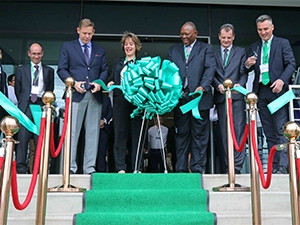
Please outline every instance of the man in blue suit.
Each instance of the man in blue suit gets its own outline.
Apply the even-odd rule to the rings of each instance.
[[[271,17],[267,15],[262,15],[257,18],[256,22],[258,35],[261,39],[251,45],[250,50],[251,56],[246,61],[245,65],[250,71],[254,69],[255,75],[253,83],[253,90],[258,96],[258,101],[257,105],[259,109],[259,113],[267,141],[269,150],[274,145],[287,142],[287,139],[283,135],[283,126],[288,120],[288,106],[286,105],[273,114],[270,113],[267,107],[268,104],[286,92],[288,88],[289,81],[295,71],[295,60],[289,41],[285,39],[277,37],[273,35],[274,26]],[[273,164],[273,173],[287,173],[288,159],[286,150],[276,153]]]
[[[183,85],[182,96],[174,110],[176,153],[177,160],[176,165],[176,172],[186,172],[190,170],[193,172],[203,173],[205,171],[206,161],[206,152],[209,139],[209,109],[213,106],[213,101],[211,87],[215,71],[215,58],[212,46],[203,42],[197,41],[198,30],[193,22],[187,22],[181,27],[180,34],[182,43],[176,45],[171,47],[168,52],[168,58],[178,66]],[[190,111],[183,115],[179,107],[193,99],[188,94],[199,90],[203,91],[203,96],[201,101],[198,106],[202,119],[195,119]],[[188,168],[188,154],[191,153],[190,168]]]
[[[54,91],[54,70],[50,67],[41,63],[41,61],[44,54],[42,47],[37,43],[33,43],[30,47],[28,51],[28,55],[31,61],[29,63],[22,66],[17,69],[15,77],[15,93],[18,101],[18,105],[19,109],[33,121],[33,118],[29,107],[31,104],[40,105],[40,106],[44,105],[41,98],[45,91]],[[37,145],[37,135],[34,135],[23,126],[21,126],[19,131],[17,134],[20,142],[16,147],[16,155],[17,171],[19,174],[23,174],[28,173],[27,157],[28,147],[29,140],[33,137],[35,145]]]
[[[228,171],[228,158],[227,154],[228,150],[227,137],[226,109],[225,96],[225,88],[223,84],[225,79],[231,79],[235,87],[236,86],[245,86],[247,79],[247,74],[244,66],[246,59],[246,52],[244,48],[233,46],[233,42],[235,37],[234,26],[231,24],[225,24],[220,27],[218,35],[220,43],[220,47],[216,49],[215,53],[216,59],[216,71],[213,83],[214,88],[214,101],[217,110],[222,144],[224,152],[220,154],[225,157],[220,159],[225,161],[226,168],[224,172]],[[246,115],[245,110],[246,106],[243,94],[232,92],[232,98],[233,118],[235,126],[235,132],[238,143],[240,143],[242,139],[246,123]],[[235,172],[240,174],[245,158],[245,152],[244,150],[240,152],[234,151]]]
[[[89,19],[82,19],[79,23],[77,30],[79,38],[73,41],[67,42],[63,44],[60,55],[57,73],[63,82],[69,76],[73,77],[75,81],[72,108],[72,126],[71,149],[71,164],[70,173],[77,173],[77,165],[76,161],[77,157],[77,146],[80,132],[83,125],[85,129],[85,143],[83,161],[83,173],[90,174],[95,171],[95,165],[97,156],[101,114],[102,108],[102,95],[101,86],[93,82],[94,81],[100,79],[105,82],[106,82],[108,70],[105,49],[91,41],[95,32],[94,23]]]

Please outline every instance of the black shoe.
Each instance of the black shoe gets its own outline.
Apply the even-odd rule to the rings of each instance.
[[[75,174],[74,171],[70,170],[70,174]]]
[[[277,171],[276,174],[288,174],[288,171],[286,167],[280,166]]]

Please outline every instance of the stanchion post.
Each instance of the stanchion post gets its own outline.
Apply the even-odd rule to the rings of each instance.
[[[249,105],[248,110],[248,114],[249,134],[248,141],[249,151],[250,161],[251,191],[252,215],[252,224],[255,225],[261,225],[261,214],[260,193],[260,189],[259,176],[257,164],[256,164],[254,152],[252,140],[252,136],[257,137],[256,121],[257,113],[256,102],[257,104],[258,99],[257,95],[254,93],[248,93],[246,96],[246,103]],[[255,121],[255,134],[251,133],[251,121]],[[256,147],[257,145],[257,138],[255,139],[256,143]]]
[[[228,184],[219,187],[215,187],[214,186],[213,191],[250,191],[250,187],[245,187],[235,183],[235,171],[234,152],[234,148],[232,134],[230,127],[230,118],[229,110],[228,101],[231,97],[231,89],[233,85],[233,82],[229,79],[225,79],[223,84],[226,90],[225,96],[226,114],[227,135],[227,145],[228,165]]]
[[[6,116],[1,122],[1,129],[2,131],[5,135],[6,140],[5,141],[5,145],[4,149],[5,153],[5,161],[4,161],[2,174],[3,174],[1,182],[0,191],[0,224],[2,225],[6,225],[7,223],[7,216],[9,200],[9,194],[11,183],[11,168],[13,157],[14,146],[16,141],[13,139],[13,135],[18,132],[20,126],[18,120],[13,117],[9,116]]]
[[[42,99],[45,104],[43,113],[46,114],[46,122],[45,137],[43,141],[43,145],[41,153],[40,168],[39,172],[38,189],[36,209],[36,225],[44,225],[45,223],[46,209],[47,198],[48,178],[49,158],[50,144],[50,137],[52,118],[52,113],[53,107],[52,105],[55,101],[55,96],[53,92],[45,92],[43,95]]]
[[[299,225],[300,223],[299,206],[299,194],[297,174],[296,159],[296,141],[299,136],[300,132],[300,129],[296,122],[289,122],[285,124],[284,129],[284,135],[289,139],[288,148],[288,160],[289,164],[288,166],[289,170],[289,174],[290,194],[291,208],[292,224],[295,225]]]
[[[48,191],[51,192],[82,192],[86,190],[87,189],[83,188],[76,187],[70,184],[70,162],[71,142],[71,137],[72,117],[72,89],[75,83],[75,81],[72,77],[68,77],[65,81],[66,87],[66,98],[69,98],[69,102],[70,102],[69,106],[68,115],[68,122],[65,136],[64,145],[63,166],[62,185],[55,187],[49,188]]]

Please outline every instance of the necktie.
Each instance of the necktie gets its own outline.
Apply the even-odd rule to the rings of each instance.
[[[37,65],[33,66],[35,67],[34,76],[33,82],[33,86],[38,86],[39,78],[39,66]],[[31,102],[35,103],[37,99],[37,95],[36,93],[32,93],[31,96]]]
[[[269,50],[268,41],[265,41],[263,45],[263,59],[262,57],[263,64],[268,64],[269,60]],[[270,81],[269,72],[263,72],[262,75],[262,83],[265,85],[269,83]]]
[[[186,46],[185,48],[185,52],[186,64],[188,61],[188,59],[190,55],[192,47],[191,49],[191,46]]]
[[[223,66],[224,68],[227,64],[228,50],[226,47],[223,51],[224,52],[223,55]]]
[[[83,45],[84,49],[84,54],[86,62],[89,63],[89,58],[90,60],[89,54],[88,45],[86,44]]]

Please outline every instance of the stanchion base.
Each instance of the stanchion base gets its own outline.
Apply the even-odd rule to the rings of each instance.
[[[74,185],[69,185],[66,187],[63,186],[65,185],[61,185],[61,186],[54,187],[52,188],[48,188],[48,192],[85,192],[86,190],[86,188],[82,188],[73,186]]]
[[[231,184],[225,184],[225,185],[218,187],[213,187],[212,189],[213,191],[228,192],[248,192],[250,191],[250,187],[243,186],[239,184],[229,185]],[[233,186],[235,187],[232,187]]]

